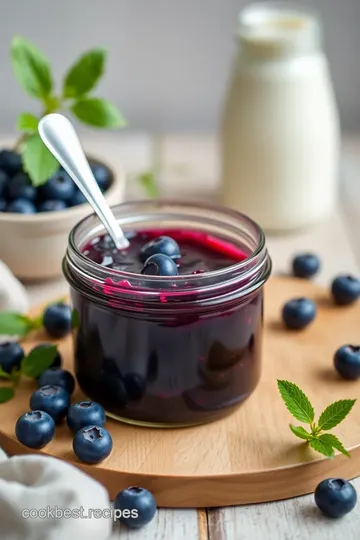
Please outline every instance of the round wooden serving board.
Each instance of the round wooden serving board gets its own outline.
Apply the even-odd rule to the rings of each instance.
[[[333,431],[351,452],[351,459],[338,454],[332,461],[322,457],[290,432],[289,423],[300,424],[291,417],[278,393],[276,379],[284,379],[294,382],[304,390],[314,404],[316,416],[334,400],[359,397],[360,382],[350,382],[339,379],[333,367],[333,356],[336,349],[346,343],[355,344],[360,342],[360,303],[349,307],[340,308],[333,305],[326,290],[306,281],[283,277],[272,277],[266,286],[265,301],[265,331],[262,379],[256,391],[238,410],[226,419],[207,425],[182,429],[154,429],[128,426],[109,419],[106,425],[114,440],[113,452],[106,461],[96,466],[84,465],[77,460],[72,450],[72,436],[65,425],[57,429],[55,438],[41,453],[63,459],[80,468],[101,482],[108,489],[111,499],[122,489],[133,484],[141,485],[154,493],[160,507],[213,507],[279,500],[312,492],[319,481],[327,477],[338,476],[350,479],[360,474],[360,404],[356,403],[349,416]],[[29,409],[29,396],[35,386],[33,381],[23,381],[17,391],[16,398],[0,407],[0,445],[11,455],[35,452],[19,444],[14,435],[14,426],[18,417]],[[286,300],[298,296],[307,296],[317,301],[318,316],[312,325],[302,332],[291,332],[284,329],[281,323],[281,307]],[[58,343],[67,368],[72,370],[72,344],[70,337]],[[46,336],[38,334],[24,343],[26,349],[41,341],[47,340]],[[77,389],[73,396],[74,402],[83,398]]]

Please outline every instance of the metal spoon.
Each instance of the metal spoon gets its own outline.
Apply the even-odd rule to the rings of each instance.
[[[76,184],[88,201],[103,224],[118,249],[125,249],[129,247],[129,242],[124,235],[102,193],[98,186],[72,123],[64,116],[58,113],[54,113],[45,116],[39,121],[38,129],[41,139],[53,155],[62,166]]]

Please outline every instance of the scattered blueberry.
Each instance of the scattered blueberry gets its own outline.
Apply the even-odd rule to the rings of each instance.
[[[90,464],[94,464],[99,463],[108,457],[112,451],[113,443],[110,433],[103,427],[94,425],[89,425],[79,430],[76,434],[73,441],[73,448],[74,452],[80,461]]]
[[[334,279],[331,285],[331,292],[334,300],[336,304],[341,305],[348,305],[353,303],[359,299],[360,295],[360,280],[352,275],[341,275]]]
[[[338,518],[342,517],[351,511],[355,507],[357,500],[357,494],[355,489],[351,483],[346,480],[338,478],[330,478],[324,480],[317,485],[315,492],[315,502],[319,509],[326,515],[333,518]]]
[[[144,378],[140,374],[134,373],[129,373],[124,376],[124,383],[127,394],[130,399],[134,400],[138,400],[142,398],[146,390],[146,383]]]
[[[169,257],[165,255],[161,254],[153,255],[146,260],[143,268],[141,274],[145,275],[162,276],[173,276],[178,275],[178,269],[176,263]]]
[[[5,195],[8,182],[9,179],[7,174],[2,170],[0,170],[0,197],[2,197]]]
[[[51,368],[57,368],[61,367],[62,363],[62,358],[60,353],[57,349],[56,354],[56,355],[53,362],[51,366]],[[54,346],[53,343],[41,343],[37,345],[29,352],[32,352],[36,350],[49,348]]]
[[[53,200],[49,199],[38,206],[38,211],[41,212],[48,212],[61,211],[67,208],[67,206],[65,202],[60,200]]]
[[[36,200],[37,194],[36,188],[32,184],[30,178],[24,173],[19,173],[11,179],[8,184],[7,189],[7,196],[9,200],[13,201],[17,199],[25,199],[33,203]]]
[[[55,433],[55,424],[53,419],[47,412],[40,410],[33,410],[22,415],[16,422],[15,431],[16,436],[20,443],[30,448],[36,449],[40,449],[46,446],[52,439]]]
[[[60,423],[65,417],[70,406],[70,395],[65,389],[59,386],[51,385],[47,385],[38,389],[31,395],[30,402],[30,406],[31,410],[40,410],[49,414],[53,419],[56,424]]]
[[[85,197],[81,191],[77,189],[74,194],[70,201],[70,206],[77,206],[86,203],[87,201],[86,197]]]
[[[0,212],[5,212],[7,207],[7,202],[2,198],[0,198]]]
[[[143,246],[140,253],[141,260],[144,262],[151,256],[156,254],[160,254],[165,255],[173,259],[177,259],[180,258],[180,250],[177,242],[168,236],[161,236],[150,241]]]
[[[319,257],[314,254],[310,253],[305,253],[297,256],[293,258],[292,264],[292,268],[293,274],[297,277],[301,278],[308,279],[314,276],[319,271],[320,267],[320,262]]]
[[[102,191],[106,191],[108,188],[110,184],[110,172],[108,168],[104,165],[96,163],[92,163],[91,166],[92,171],[95,178],[99,187]]]
[[[61,338],[67,335],[71,330],[71,309],[69,305],[62,303],[56,303],[58,304],[53,304],[47,307],[43,315],[43,325],[50,337],[57,339]]]
[[[349,380],[355,380],[360,378],[360,346],[344,345],[337,350],[334,357],[334,365],[337,371],[342,378]]]
[[[59,386],[67,391],[70,395],[73,393],[75,386],[75,380],[72,374],[68,371],[57,367],[53,367],[43,372],[39,379],[38,384],[39,389],[44,386],[49,385]]]
[[[119,493],[116,497],[114,503],[114,508],[121,511],[121,515],[118,520],[129,528],[136,529],[144,526],[151,522],[155,515],[156,511],[156,502],[154,497],[151,492],[143,488],[135,486],[131,486]],[[127,510],[130,512],[125,512]]]
[[[315,303],[311,300],[307,298],[297,298],[289,301],[285,304],[283,308],[282,313],[283,320],[287,328],[292,329],[298,330],[303,329],[309,325],[314,319],[316,315],[316,308]]]
[[[0,344],[0,367],[7,373],[11,373],[15,369],[21,368],[20,367],[21,362],[25,355],[23,349],[18,342],[5,342]]]
[[[74,195],[76,189],[74,183],[69,175],[63,169],[59,169],[46,183],[39,188],[39,193],[42,200],[60,200],[66,202],[71,200]]]
[[[36,213],[36,208],[33,203],[29,201],[26,199],[19,198],[10,203],[6,208],[6,212],[11,213],[29,214],[33,214]]]
[[[71,406],[68,411],[67,418],[67,424],[71,431],[75,433],[81,429],[90,425],[95,425],[102,428],[105,425],[106,421],[105,411],[101,405],[95,402],[89,401],[82,401]]]
[[[22,171],[22,162],[21,155],[11,150],[4,149],[0,151],[0,169],[4,170],[10,177]]]

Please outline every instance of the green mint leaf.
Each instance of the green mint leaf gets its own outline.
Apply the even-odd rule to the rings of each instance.
[[[65,77],[63,88],[63,94],[64,98],[79,98],[93,89],[103,74],[106,60],[106,50],[97,48],[84,53],[79,59],[69,70]]]
[[[30,96],[44,100],[51,92],[53,84],[50,65],[48,60],[36,46],[19,36],[15,36],[12,41],[11,46],[11,58],[13,71],[16,78],[20,84]]]
[[[75,309],[72,310],[71,319],[71,325],[73,329],[78,329],[79,327],[80,320],[78,311]]]
[[[5,403],[12,399],[14,396],[14,389],[11,387],[0,387],[0,403]]]
[[[298,386],[291,382],[283,380],[277,380],[278,389],[285,404],[290,413],[299,421],[310,424],[314,421],[314,410],[308,398]]]
[[[331,445],[326,442],[322,441],[317,438],[314,438],[308,442],[311,448],[325,456],[330,459],[334,457],[334,450]]]
[[[329,405],[321,414],[318,423],[317,427],[318,431],[326,431],[331,429],[337,425],[344,420],[344,419],[349,413],[357,400],[340,400]]]
[[[25,375],[29,377],[37,378],[46,370],[51,367],[55,358],[57,351],[57,347],[55,344],[54,346],[50,346],[43,349],[39,349],[31,351],[28,356],[23,359],[21,365],[21,372]]]
[[[9,380],[11,379],[11,375],[3,370],[3,369],[0,365],[0,378],[8,379]]]
[[[33,328],[32,320],[26,316],[18,313],[12,312],[0,312],[0,335],[18,336],[23,337],[27,335]]]
[[[310,440],[312,437],[312,435],[306,431],[303,427],[299,426],[293,426],[291,423],[289,426],[294,435],[295,435],[301,439],[306,440]]]
[[[154,174],[150,172],[144,172],[146,173],[142,173],[139,177],[139,181],[145,191],[150,198],[156,198],[159,196],[159,192],[156,183]]]
[[[327,444],[332,446],[332,447],[340,452],[344,455],[348,457],[350,457],[350,455],[341,442],[335,435],[326,433],[326,434],[321,435],[319,436],[319,440]]]
[[[38,119],[38,118],[30,113],[22,113],[18,116],[17,123],[17,129],[20,131],[30,132],[31,133],[37,130],[39,120]]]
[[[88,97],[84,97],[72,105],[71,110],[78,119],[84,123],[94,127],[103,128],[109,128],[122,127],[126,126],[126,121],[115,105],[104,99]]]
[[[41,140],[40,135],[36,134],[29,137],[25,142],[22,154],[22,158],[24,170],[28,173],[33,185],[37,187],[43,184],[56,172],[59,167],[59,164]]]

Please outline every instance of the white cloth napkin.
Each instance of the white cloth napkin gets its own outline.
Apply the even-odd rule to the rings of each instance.
[[[0,449],[0,540],[65,540],[108,540],[111,534],[113,523],[109,511],[111,506],[107,491],[102,485],[75,467],[61,460],[47,456],[33,455],[16,456],[8,458]],[[63,513],[61,518],[61,512],[67,512],[67,517]]]
[[[22,313],[28,312],[29,306],[29,302],[27,293],[25,288],[17,278],[12,273],[2,260],[0,260],[0,311],[12,311]]]

